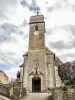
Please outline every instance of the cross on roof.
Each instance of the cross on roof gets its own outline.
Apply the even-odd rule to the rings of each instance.
[[[39,12],[37,10],[37,15],[39,15]]]
[[[39,15],[39,8],[37,6],[37,15]]]

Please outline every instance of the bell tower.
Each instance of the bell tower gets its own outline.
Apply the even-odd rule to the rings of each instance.
[[[45,46],[45,36],[44,35],[45,31],[45,27],[44,16],[42,15],[38,15],[38,12],[37,15],[33,16],[31,16],[29,26],[30,24],[29,33],[29,50],[39,49],[43,49]]]

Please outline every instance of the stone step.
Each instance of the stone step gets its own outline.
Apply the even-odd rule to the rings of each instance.
[[[20,100],[48,100],[50,96],[50,94],[46,93],[28,93],[25,97]]]

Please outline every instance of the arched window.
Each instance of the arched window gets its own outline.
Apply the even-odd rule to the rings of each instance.
[[[37,32],[38,30],[38,26],[36,24],[35,29]]]

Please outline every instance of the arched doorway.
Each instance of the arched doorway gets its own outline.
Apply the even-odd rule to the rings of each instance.
[[[39,77],[36,77],[32,78],[32,92],[41,92],[41,79]]]

